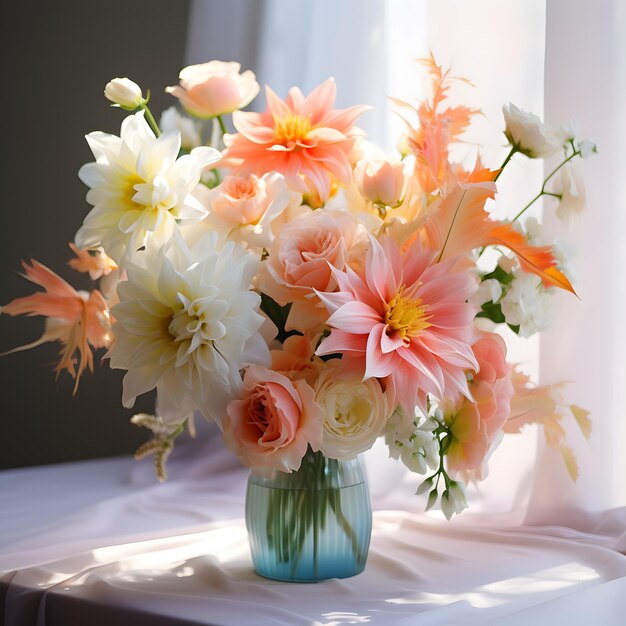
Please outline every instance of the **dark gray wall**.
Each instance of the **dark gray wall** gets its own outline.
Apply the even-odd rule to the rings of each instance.
[[[89,281],[66,266],[71,254],[67,246],[89,208],[85,200],[86,189],[77,178],[78,167],[92,158],[83,136],[94,129],[118,133],[123,113],[109,107],[102,94],[105,83],[114,76],[128,76],[152,92],[152,109],[158,113],[174,100],[162,92],[165,85],[175,83],[184,58],[188,8],[186,0],[121,0],[36,2],[21,0],[2,10],[2,98],[1,139],[0,305],[33,291],[31,284],[16,275],[20,259],[37,258],[77,287],[89,288]],[[104,362],[94,373],[85,375],[76,396],[72,397],[72,380],[66,375],[55,381],[51,366],[57,358],[58,346],[53,343],[33,350],[0,358],[0,468],[22,466],[129,453],[146,437],[127,421],[132,412],[121,409],[121,372],[112,372]],[[38,338],[44,327],[40,318],[12,318],[0,314],[0,352]],[[136,410],[153,410],[150,397],[137,403]]]

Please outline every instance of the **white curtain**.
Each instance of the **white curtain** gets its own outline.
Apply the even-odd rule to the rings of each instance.
[[[599,148],[599,156],[580,165],[586,183],[589,211],[566,235],[578,252],[575,262],[576,286],[581,301],[560,297],[554,312],[554,324],[541,338],[541,379],[546,382],[570,380],[569,400],[592,410],[593,434],[589,444],[571,427],[570,434],[580,466],[580,478],[576,484],[570,483],[556,460],[542,447],[538,460],[529,521],[543,523],[566,517],[585,527],[588,515],[626,504],[626,282],[622,273],[626,263],[626,190],[623,179],[626,168],[626,44],[626,4],[621,0],[601,0],[594,2],[579,0],[549,0],[547,7],[545,90],[545,115],[549,122],[572,118],[579,120],[579,133],[594,138]],[[546,205],[545,222],[556,237],[559,229],[552,211]]]
[[[620,275],[626,251],[619,238],[624,230],[624,190],[618,185],[624,166],[624,121],[617,116],[625,104],[625,49],[619,34],[626,31],[621,0],[506,0],[438,0],[357,0],[298,2],[283,0],[211,0],[192,3],[187,60],[191,64],[215,58],[238,60],[282,96],[294,84],[307,91],[329,76],[335,76],[338,86],[338,107],[364,103],[374,106],[360,124],[375,142],[392,149],[401,126],[388,105],[387,95],[416,100],[425,95],[423,73],[414,61],[432,50],[439,62],[452,67],[455,75],[469,78],[476,88],[459,87],[458,97],[484,111],[468,135],[463,151],[471,157],[478,143],[487,162],[495,168],[505,156],[501,105],[510,102],[544,116],[557,124],[571,117],[579,118],[582,136],[593,136],[600,146],[600,158],[582,164],[591,210],[572,231],[558,234],[550,208],[544,217],[555,235],[568,239],[579,249],[577,286],[582,300],[560,296],[551,331],[541,337],[541,358],[538,336],[525,340],[507,334],[511,359],[521,364],[538,382],[573,381],[567,399],[593,411],[594,433],[591,443],[577,439],[575,428],[570,433],[582,468],[578,484],[572,484],[557,453],[546,449],[535,429],[507,438],[492,458],[490,475],[473,496],[474,511],[513,512],[513,520],[575,519],[575,511],[598,511],[624,504],[626,421],[620,409],[626,402],[626,367],[620,356],[626,353],[625,287]],[[542,162],[520,158],[513,161],[499,181],[497,216],[510,218],[538,191],[544,175]],[[385,492],[399,480],[416,482],[386,460],[383,449],[374,450],[370,462],[375,465],[373,491]],[[541,216],[540,205],[533,212]]]

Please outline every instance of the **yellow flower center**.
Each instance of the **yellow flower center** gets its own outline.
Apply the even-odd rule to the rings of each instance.
[[[417,336],[425,329],[430,326],[428,320],[431,316],[427,314],[427,306],[422,304],[420,299],[411,299],[405,298],[399,293],[387,305],[388,309],[385,315],[385,322],[394,333],[398,333],[403,340],[408,338]]]
[[[312,128],[311,121],[311,116],[305,117],[293,114],[288,114],[283,117],[274,119],[274,137],[276,142],[286,146],[297,142],[306,141]]]

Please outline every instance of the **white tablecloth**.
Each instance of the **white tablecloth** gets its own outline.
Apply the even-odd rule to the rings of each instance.
[[[126,457],[0,472],[0,617],[7,626],[65,626],[198,624],[219,626],[242,625],[308,625],[341,626],[351,624],[490,624],[509,625],[543,623],[622,625],[626,603],[626,558],[623,554],[626,535],[626,510],[618,509],[599,516],[585,531],[564,527],[531,527],[504,525],[494,518],[466,513],[453,522],[396,506],[412,499],[410,490],[373,489],[374,525],[370,554],[365,572],[355,578],[312,584],[289,584],[263,579],[253,572],[242,516],[246,472],[216,440],[181,447],[171,463],[169,483],[158,485],[153,478],[149,462],[138,463]]]

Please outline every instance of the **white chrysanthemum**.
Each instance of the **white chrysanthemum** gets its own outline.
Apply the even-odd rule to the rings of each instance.
[[[181,144],[184,149],[190,150],[201,145],[201,136],[199,123],[186,116],[181,115],[175,106],[171,106],[161,114],[160,123],[160,127],[163,133],[179,131],[181,135]]]
[[[196,148],[189,154],[178,158],[181,143],[180,132],[165,133],[157,139],[144,119],[144,111],[126,118],[122,124],[120,137],[100,132],[89,133],[86,138],[97,161],[82,166],[78,176],[90,188],[86,199],[94,207],[86,217],[75,238],[78,248],[85,249],[101,245],[120,267],[130,260],[136,251],[152,239],[159,246],[171,238],[178,220],[183,224],[200,221],[206,214],[206,210],[192,194],[199,182],[202,169],[220,159],[220,153],[212,148]]]
[[[551,302],[551,291],[544,288],[540,278],[534,274],[527,273],[518,268],[513,272],[514,278],[506,294],[499,302],[507,324],[519,326],[519,336],[528,337],[548,327],[550,322]]]
[[[191,248],[177,231],[171,241],[158,250],[150,246],[127,267],[128,279],[117,287],[120,301],[114,308],[115,323],[114,334],[116,342],[109,352],[112,368],[128,370],[123,383],[123,402],[126,407],[133,406],[136,397],[156,387],[160,415],[167,422],[179,421],[197,408],[207,417],[219,422],[229,401],[235,397],[241,385],[240,370],[249,363],[269,364],[269,350],[259,331],[264,319],[258,311],[261,296],[250,290],[250,283],[258,268],[258,260],[240,245],[233,242],[219,243],[216,233],[208,233]]]

